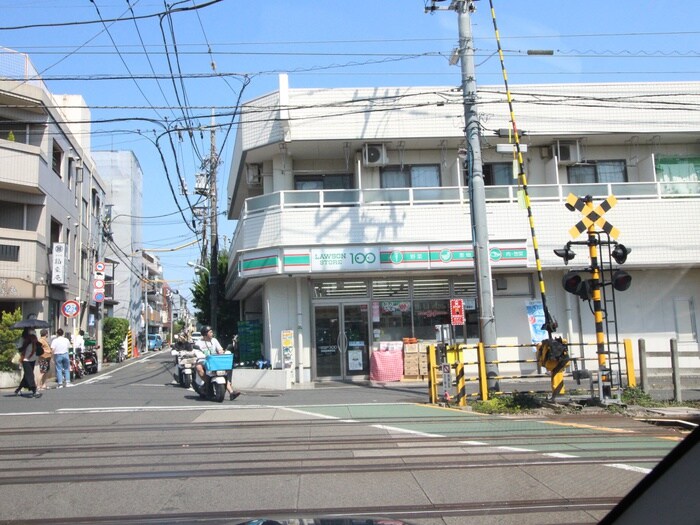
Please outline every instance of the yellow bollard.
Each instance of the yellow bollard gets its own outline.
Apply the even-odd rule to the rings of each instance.
[[[488,380],[486,371],[486,367],[484,347],[483,343],[479,342],[477,346],[479,369],[479,383],[481,399],[483,401],[488,401]]]
[[[438,400],[437,386],[436,361],[436,349],[435,345],[428,345],[428,360],[429,382],[429,396],[431,404],[437,404]]]
[[[635,372],[634,367],[634,363],[633,350],[632,343],[630,339],[624,339],[625,358],[627,374],[628,382],[628,387],[636,387],[637,385]]]

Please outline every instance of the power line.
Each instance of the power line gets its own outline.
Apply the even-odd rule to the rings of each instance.
[[[89,25],[102,24],[106,22],[121,22],[133,20],[139,20],[159,17],[179,12],[192,11],[208,7],[224,0],[210,0],[208,2],[191,7],[173,8],[160,12],[146,15],[99,20],[76,21],[66,22],[60,22],[40,24],[28,24],[16,26],[0,26],[0,31],[9,31],[26,29],[45,28],[51,28],[71,26]]]

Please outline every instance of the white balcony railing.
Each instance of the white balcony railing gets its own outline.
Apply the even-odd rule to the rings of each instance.
[[[273,209],[299,208],[321,208],[351,206],[404,205],[410,206],[432,204],[464,204],[469,202],[469,190],[465,187],[432,187],[428,188],[407,188],[348,190],[304,190],[276,192],[246,199],[243,218]],[[655,199],[682,197],[700,197],[700,182],[659,182],[541,185],[529,185],[528,192],[531,200],[564,201],[570,193],[580,196],[588,195],[599,198],[614,195],[619,199]],[[487,202],[517,202],[519,186],[486,186],[485,193]]]

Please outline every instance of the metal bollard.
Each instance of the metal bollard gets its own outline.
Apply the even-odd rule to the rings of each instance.
[[[638,341],[639,367],[640,367],[640,386],[642,391],[646,391],[649,386],[648,377],[647,363],[646,358],[646,347],[644,339],[640,338]]]
[[[682,401],[681,385],[680,376],[679,359],[678,352],[677,339],[670,339],[670,346],[672,366],[672,374],[674,397],[674,401],[681,403]]]

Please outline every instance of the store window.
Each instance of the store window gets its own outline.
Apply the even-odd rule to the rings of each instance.
[[[392,280],[376,280],[372,282],[372,298],[390,298],[394,299],[399,298],[409,298],[409,283],[408,279],[396,279]]]
[[[326,281],[317,281],[313,283],[313,291],[315,299],[350,298],[366,298],[368,294],[368,289],[366,281],[362,280],[357,280],[353,281],[349,280],[330,280]]]
[[[437,279],[415,279],[413,282],[413,298],[432,297],[450,297],[450,288],[449,279],[445,278],[439,278]]]
[[[440,187],[440,174],[439,165],[405,165],[403,166],[389,166],[382,169],[380,174],[382,188],[406,188],[429,187]]]
[[[437,299],[433,300],[418,300],[413,302],[414,315],[413,319],[414,327],[414,332],[413,337],[423,340],[431,340],[435,339],[435,325],[442,324],[450,324],[451,319],[448,299]]]
[[[313,175],[295,175],[294,180],[295,190],[322,190],[345,189],[352,189],[352,175],[348,174],[315,174]]]
[[[626,165],[624,160],[614,160],[610,161],[600,161],[590,162],[569,166],[567,170],[568,178],[569,183],[574,184],[606,183],[622,183],[627,182],[627,178]]]
[[[410,337],[413,331],[412,324],[412,319],[411,302],[407,300],[403,301],[389,301],[375,301],[373,304],[373,317],[375,333],[378,329],[378,341],[400,341],[406,337]]]

